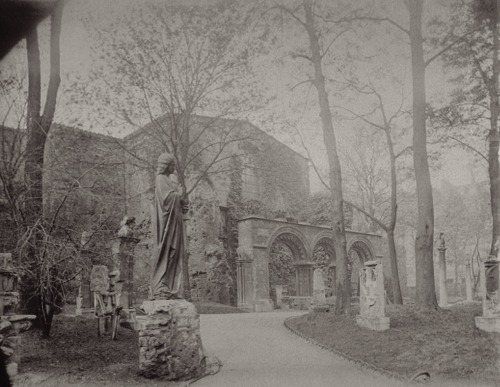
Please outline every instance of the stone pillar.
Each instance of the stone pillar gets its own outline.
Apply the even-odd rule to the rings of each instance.
[[[380,331],[389,329],[390,323],[390,319],[385,316],[385,297],[384,284],[383,267],[381,261],[369,261],[359,270],[360,292],[360,315],[357,316],[356,321],[359,326],[372,330]]]
[[[330,309],[326,303],[325,283],[323,271],[318,268],[313,271],[313,298],[311,306],[311,310],[315,312],[326,312]]]
[[[185,380],[197,378],[205,374],[205,357],[202,345],[199,327],[199,317],[194,305],[185,300],[156,300],[143,302],[142,307],[147,314],[143,316],[137,316],[137,325],[139,333],[139,373],[148,378],[161,378],[167,380]]]
[[[241,259],[236,261],[237,269],[237,304],[239,308],[246,310],[253,311],[253,299],[254,301],[253,291],[252,260]]]
[[[466,294],[466,300],[467,302],[471,302],[473,301],[472,292],[472,278],[471,265],[468,261],[465,265],[465,274]]]
[[[440,307],[447,307],[448,305],[447,291],[446,282],[447,277],[446,276],[446,252],[445,241],[441,234],[441,242],[439,248],[438,246],[439,258],[439,303]]]
[[[298,262],[294,264],[296,271],[296,289],[298,297],[312,297],[313,293],[313,262]]]
[[[81,275],[81,279],[79,289],[79,294],[81,298],[81,314],[83,317],[92,318],[95,316],[94,300],[94,296],[90,284],[90,277],[91,273],[87,270],[83,270]],[[91,257],[91,251],[84,249],[80,252],[82,260],[86,261],[90,266],[93,261]]]
[[[497,259],[493,259],[484,262],[481,269],[480,277],[482,298],[483,310],[483,316],[476,316],[475,321],[476,327],[487,332],[496,332],[500,333],[500,286],[499,288],[500,278],[499,273],[500,263]]]
[[[275,285],[276,303],[278,307],[282,307],[283,301],[283,285]]]
[[[126,311],[133,308],[135,303],[134,280],[134,250],[139,240],[139,239],[127,236],[119,236],[113,240],[112,244],[113,262],[113,267],[111,271],[119,270],[120,274],[118,281],[122,283],[122,287],[120,299],[120,304],[124,309]]]

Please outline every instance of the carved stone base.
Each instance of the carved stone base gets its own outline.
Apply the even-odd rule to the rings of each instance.
[[[364,328],[377,331],[383,331],[389,329],[390,325],[390,317],[367,317],[359,315],[356,318],[357,325]]]
[[[199,324],[199,317],[194,305],[185,300],[156,300],[152,301],[146,301],[141,305],[147,316],[137,316],[137,327],[139,334],[139,374],[148,378],[159,378],[169,380],[186,380],[196,378],[205,374],[205,358],[200,335]]]
[[[475,324],[477,328],[487,332],[495,332],[500,333],[500,316],[490,317],[476,316],[475,319]]]

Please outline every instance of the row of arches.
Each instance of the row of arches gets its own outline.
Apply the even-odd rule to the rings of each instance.
[[[271,239],[269,251],[269,283],[271,291],[277,285],[282,285],[290,296],[312,296],[312,283],[304,287],[301,283],[304,277],[300,272],[306,268],[313,269],[320,268],[324,272],[327,289],[327,295],[333,295],[335,287],[335,278],[336,262],[334,242],[331,236],[321,235],[314,240],[312,246],[307,246],[306,239],[296,232],[282,230]],[[352,239],[348,245],[348,275],[351,280],[352,295],[359,296],[359,282],[356,274],[365,262],[375,258],[373,247],[369,241],[360,236]],[[305,273],[306,277],[311,275]]]

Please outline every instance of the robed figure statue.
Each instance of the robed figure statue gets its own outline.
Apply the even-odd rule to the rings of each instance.
[[[175,165],[175,159],[170,153],[164,153],[159,156],[158,161],[152,219],[152,233],[154,246],[153,251],[153,269],[151,285],[151,293],[152,299],[173,299],[182,298],[181,291],[181,286],[183,266],[183,261],[186,251],[184,234],[183,213],[187,211],[187,202],[182,191],[174,178]]]

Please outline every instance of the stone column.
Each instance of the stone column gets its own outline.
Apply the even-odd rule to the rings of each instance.
[[[326,303],[325,283],[323,271],[318,268],[313,271],[313,298],[311,306],[311,310],[315,312],[326,312],[330,309]]]
[[[91,274],[89,270],[83,270],[81,275],[81,279],[79,288],[80,304],[80,310],[79,312],[83,317],[92,318],[95,316],[94,300],[94,296],[91,290],[90,281],[90,276]],[[90,266],[93,262],[91,256],[92,252],[83,248],[80,253],[82,260],[86,261]]]
[[[296,272],[296,286],[297,296],[302,297],[312,297],[313,293],[313,262],[295,262]]]
[[[473,301],[472,292],[472,280],[471,265],[468,261],[465,265],[465,274],[466,294],[466,300],[467,302],[471,302]]]
[[[440,235],[441,242],[439,248],[438,246],[439,258],[439,303],[440,307],[447,307],[448,303],[446,283],[446,250],[444,238]]]
[[[119,270],[120,274],[119,281],[122,282],[122,289],[120,299],[121,299],[120,304],[125,309],[129,309],[134,307],[135,300],[134,283],[134,250],[139,240],[139,239],[127,236],[119,236],[113,240],[112,248],[113,258],[113,267],[111,271]]]
[[[500,277],[499,273],[500,263],[497,259],[493,259],[484,262],[482,266],[480,275],[483,310],[483,316],[476,316],[475,321],[476,327],[487,332],[496,332],[500,333],[500,289],[499,285],[500,281]]]
[[[252,302],[254,298],[253,295],[253,288],[252,265],[252,260],[241,259],[236,261],[237,271],[237,304],[239,308],[246,310],[253,311],[253,306]]]

